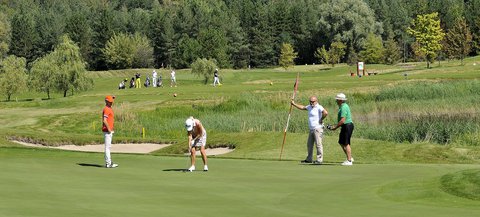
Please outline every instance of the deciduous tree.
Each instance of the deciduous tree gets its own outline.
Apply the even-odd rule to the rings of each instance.
[[[430,68],[430,63],[433,63],[437,55],[437,52],[442,49],[441,41],[443,40],[445,34],[440,26],[440,21],[438,18],[438,13],[435,12],[430,14],[418,15],[416,19],[412,22],[411,27],[408,27],[407,32],[414,36],[419,46],[418,47],[422,53],[424,53],[426,58],[427,64],[427,68]]]
[[[196,61],[191,64],[191,73],[199,77],[203,76],[204,78],[204,83],[207,84],[210,77],[212,77],[214,72],[217,67],[216,60],[213,59],[199,58]]]
[[[329,55],[328,55],[330,60],[329,61],[332,65],[333,68],[336,64],[340,63],[341,58],[342,59],[346,52],[345,53],[346,46],[345,44],[339,41],[336,41],[331,44],[328,54],[329,53]]]
[[[58,67],[59,72],[56,76],[57,78],[57,82],[56,89],[63,92],[63,96],[66,97],[67,95],[67,91],[71,90],[73,95],[73,91],[80,91],[90,89],[93,85],[93,81],[89,78],[86,77],[86,71],[85,63],[82,58],[79,48],[68,36],[64,35],[52,53],[54,60]]]
[[[329,64],[329,60],[330,60],[328,51],[326,49],[324,44],[321,48],[317,48],[316,52],[315,53],[315,57],[321,62],[319,63],[325,64]]]
[[[26,69],[26,59],[22,57],[18,57],[11,55],[1,61],[0,80],[0,92],[5,96],[7,101],[10,101],[12,95],[20,92],[26,89],[26,82],[27,78]]]
[[[44,57],[37,59],[33,64],[30,73],[29,79],[31,82],[33,89],[34,89],[40,92],[44,92],[47,94],[47,98],[50,99],[51,97],[50,93],[56,90],[58,75],[60,70],[52,54],[48,54]]]
[[[373,34],[369,34],[366,39],[364,50],[360,51],[359,55],[362,60],[367,63],[381,63],[383,62],[384,54],[385,49],[384,49],[381,37],[377,36]]]

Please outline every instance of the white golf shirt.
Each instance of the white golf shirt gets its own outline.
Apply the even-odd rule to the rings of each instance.
[[[322,113],[324,109],[322,106],[317,103],[315,106],[307,105],[306,108],[308,112],[309,128],[311,130],[312,130],[323,127],[321,122],[322,114]]]

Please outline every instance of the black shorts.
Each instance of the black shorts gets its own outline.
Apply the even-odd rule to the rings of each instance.
[[[353,133],[354,127],[353,123],[349,123],[347,124],[343,124],[341,127],[341,131],[340,131],[338,143],[343,146],[346,145],[351,144],[350,140]]]

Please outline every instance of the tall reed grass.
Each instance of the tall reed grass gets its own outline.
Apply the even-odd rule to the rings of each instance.
[[[356,125],[355,136],[371,139],[401,142],[417,142],[424,141],[442,144],[456,144],[476,146],[480,146],[479,132],[480,134],[480,82],[476,80],[468,81],[436,82],[417,82],[384,88],[377,92],[369,93],[346,93],[349,98],[348,103],[352,109],[353,120]],[[198,117],[209,131],[222,132],[282,132],[286,123],[289,106],[289,94],[281,94],[263,95],[252,93],[245,93],[236,98],[222,99],[211,104],[186,105],[156,108],[156,110],[138,113],[119,113],[122,131],[127,136],[139,135],[142,127],[147,129],[147,136],[171,138],[178,138],[185,135],[183,127],[185,119],[191,116]],[[305,112],[294,109],[289,126],[289,132],[307,132],[308,124]],[[330,123],[336,123],[336,115],[338,107],[332,97],[320,98],[320,102],[330,113],[326,121]],[[306,98],[301,98],[297,100],[303,104],[307,102]],[[123,110],[132,110],[125,107]]]

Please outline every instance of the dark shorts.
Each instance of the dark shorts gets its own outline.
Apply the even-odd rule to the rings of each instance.
[[[353,123],[349,123],[341,126],[341,131],[340,131],[338,143],[343,146],[348,145],[346,144],[351,144],[350,140],[353,133],[354,127]]]

